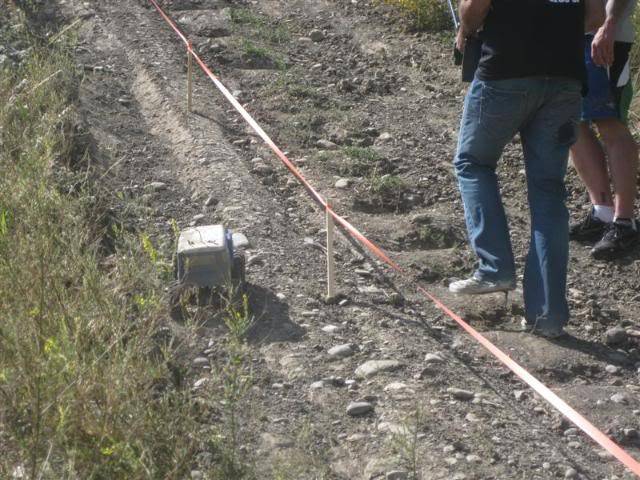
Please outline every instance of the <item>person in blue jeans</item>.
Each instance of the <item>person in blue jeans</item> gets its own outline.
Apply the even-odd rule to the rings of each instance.
[[[480,294],[499,291],[509,291],[515,288],[516,272],[506,217],[499,190],[496,166],[505,146],[519,132],[523,148],[531,221],[530,246],[524,273],[525,322],[532,331],[553,339],[561,335],[570,315],[565,294],[568,258],[568,213],[565,203],[566,192],[564,183],[569,149],[575,141],[581,106],[581,94],[585,80],[584,53],[584,27],[592,28],[605,18],[601,0],[461,0],[460,5],[461,26],[456,45],[463,52],[465,39],[481,28],[482,55],[475,77],[466,96],[454,164],[462,198],[470,244],[479,259],[478,267],[471,278],[450,283],[450,291],[461,294]]]

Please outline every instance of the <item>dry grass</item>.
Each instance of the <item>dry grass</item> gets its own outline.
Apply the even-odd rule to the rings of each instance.
[[[386,3],[397,6],[409,14],[415,23],[416,28],[431,31],[440,31],[453,28],[453,24],[447,0],[384,0]],[[458,1],[454,1],[455,6]]]
[[[186,478],[202,445],[198,435],[202,428],[189,387],[181,384],[175,340],[166,329],[163,297],[167,269],[147,237],[139,232],[128,233],[115,222],[106,224],[100,198],[105,195],[84,171],[77,171],[83,162],[75,154],[73,101],[78,82],[71,44],[63,41],[52,47],[30,35],[24,19],[4,11],[0,24],[23,26],[0,31],[5,42],[18,40],[31,49],[21,66],[0,73],[0,283],[0,478],[64,479],[69,478],[117,479],[158,478]],[[114,248],[105,258],[103,240],[108,235]]]

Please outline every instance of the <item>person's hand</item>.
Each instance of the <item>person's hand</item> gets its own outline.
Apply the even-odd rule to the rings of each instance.
[[[457,33],[456,42],[456,47],[459,52],[464,52],[467,39],[467,35],[463,30],[462,28],[459,28]]]
[[[594,37],[591,49],[591,55],[593,60],[596,65],[604,67],[612,65],[614,60],[614,51],[615,29],[610,23],[606,22],[603,26],[599,28]]]

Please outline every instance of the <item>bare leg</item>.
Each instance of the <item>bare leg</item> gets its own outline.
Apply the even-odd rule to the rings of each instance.
[[[621,218],[634,218],[634,203],[637,191],[637,183],[638,147],[626,126],[619,120],[611,118],[595,121],[605,149],[615,193],[615,216]]]
[[[571,157],[575,168],[586,187],[592,204],[595,205],[612,206],[614,205],[609,182],[605,153],[595,134],[587,123],[583,122],[579,124],[578,137],[576,142],[571,149]]]

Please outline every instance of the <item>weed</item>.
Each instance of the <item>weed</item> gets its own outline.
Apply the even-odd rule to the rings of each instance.
[[[408,188],[407,184],[399,176],[387,174],[379,175],[375,169],[359,190],[358,194],[354,199],[354,207],[366,211],[392,211],[396,212],[407,208],[405,194]]]
[[[324,480],[332,477],[330,471],[326,448],[322,444],[322,440],[327,436],[317,432],[315,428],[309,421],[306,421],[296,429],[297,433],[294,443],[295,447],[278,457],[274,463],[272,477],[276,480],[295,480],[303,478],[312,478],[316,480]]]
[[[230,18],[232,23],[238,26],[243,26],[249,28],[254,35],[260,39],[276,45],[280,45],[290,40],[291,35],[289,31],[285,26],[279,25],[272,25],[269,19],[263,16],[256,14],[249,9],[245,8],[232,8],[230,11]]]
[[[336,163],[335,167],[339,174],[343,176],[353,176],[364,177],[390,173],[394,167],[379,152],[372,148],[368,147],[363,147],[347,146],[342,149]]]
[[[241,452],[241,442],[247,440],[240,435],[242,427],[242,419],[247,407],[247,397],[253,382],[253,376],[250,365],[248,348],[246,344],[246,336],[254,321],[249,309],[248,297],[244,294],[239,307],[233,300],[234,295],[232,290],[226,300],[227,305],[224,320],[228,332],[224,346],[226,360],[217,373],[217,380],[216,385],[219,390],[220,402],[223,412],[223,424],[214,437],[213,442],[220,456],[219,460],[214,470],[214,478],[226,478],[243,479],[254,478],[252,468],[245,460]]]
[[[372,177],[370,184],[370,191],[374,194],[384,198],[388,198],[399,197],[406,188],[406,184],[400,177],[393,175],[384,175]]]
[[[418,436],[424,422],[424,414],[422,406],[418,403],[411,415],[404,419],[400,431],[392,434],[391,441],[392,447],[403,461],[404,466],[409,470],[411,480],[417,480],[421,478],[420,459]]]
[[[263,26],[265,25],[265,20],[261,17],[252,12],[250,9],[244,8],[230,8],[230,18],[232,23],[240,25]]]
[[[249,40],[245,39],[243,41],[243,50],[245,54],[258,60],[262,60],[267,61],[271,60],[271,53],[265,48],[259,46]]]
[[[247,61],[259,68],[274,68],[280,71],[286,70],[286,63],[284,59],[269,49],[261,46],[246,38],[242,40],[242,46],[243,54]]]
[[[352,159],[370,162],[377,162],[383,159],[382,155],[374,149],[367,147],[366,148],[360,147],[348,146],[343,149],[343,153],[348,157]]]
[[[449,225],[422,225],[417,230],[417,242],[422,248],[433,249],[441,249],[454,247],[456,245],[462,243],[462,235],[457,228]]]

